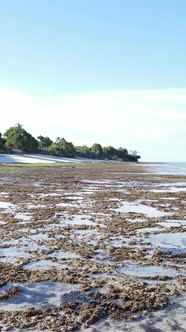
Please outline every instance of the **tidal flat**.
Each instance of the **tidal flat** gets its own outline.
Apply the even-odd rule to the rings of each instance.
[[[88,163],[39,167],[35,166],[20,166],[8,167],[0,166],[0,331],[85,331],[89,332],[108,331],[161,331],[186,331],[185,310],[186,286],[186,175],[152,173],[149,165],[117,163],[92,164]]]

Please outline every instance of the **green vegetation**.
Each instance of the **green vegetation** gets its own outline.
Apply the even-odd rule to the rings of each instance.
[[[129,153],[127,149],[121,147],[117,149],[111,146],[102,147],[100,143],[96,143],[89,147],[85,145],[81,146],[74,146],[72,142],[67,141],[63,138],[58,137],[54,143],[48,136],[45,137],[41,135],[35,138],[23,128],[21,124],[16,124],[16,125],[7,129],[3,136],[0,133],[0,152],[2,153],[20,151],[31,153],[36,152],[44,154],[50,154],[58,156],[67,157],[71,158],[74,157],[81,157],[95,159],[101,159],[121,161],[127,161],[137,162],[140,157],[137,153],[137,150]]]
[[[73,163],[70,163],[66,162],[64,163],[32,163],[10,164],[0,164],[0,172],[20,172],[24,171],[24,172],[28,170],[29,171],[34,169],[43,168],[52,168],[56,167],[60,168],[65,167],[72,167]]]
[[[8,148],[12,149],[16,149],[27,152],[36,152],[38,149],[38,141],[29,133],[24,129],[23,129],[22,125],[18,124],[16,126],[12,127],[11,127],[4,133],[5,145]]]
[[[40,135],[40,136],[37,137],[38,141],[38,145],[39,149],[44,150],[48,150],[48,149],[53,143],[53,141],[48,137],[44,137]]]
[[[2,138],[2,135],[0,132],[0,152],[5,152],[6,150],[5,144],[5,140],[6,139]]]
[[[103,155],[103,149],[101,145],[97,143],[96,143],[94,144],[93,144],[91,148],[91,152],[95,153],[96,156],[101,158]]]
[[[76,151],[74,146],[73,143],[69,142],[67,142],[64,138],[60,138],[58,137],[55,142],[56,143],[53,143],[49,146],[48,151],[52,153],[52,154],[56,154],[60,156],[69,157],[75,157],[76,155]]]

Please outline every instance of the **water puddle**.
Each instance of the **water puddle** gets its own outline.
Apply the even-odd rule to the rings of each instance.
[[[170,215],[170,213],[162,211],[159,210],[153,207],[145,205],[138,203],[133,203],[129,202],[125,201],[127,202],[123,202],[122,206],[114,210],[121,213],[138,213],[143,214],[150,218],[155,218],[164,216],[169,215]]]
[[[40,261],[31,262],[27,264],[25,264],[23,268],[26,270],[36,270],[43,271],[51,269],[55,269],[59,270],[67,268],[69,268],[69,266],[64,264],[59,264],[61,263],[54,262],[47,260],[38,260]]]
[[[113,236],[110,240],[110,245],[117,248],[118,246],[118,248],[121,247],[121,248],[125,246],[126,246],[127,242],[126,239],[123,238],[125,237],[119,236],[115,238]]]
[[[1,246],[7,245],[11,246],[11,247],[7,249],[12,249],[13,252],[16,249],[14,248],[18,248],[22,249],[23,247],[27,249],[25,250],[36,250],[41,248],[42,249],[47,249],[47,247],[43,245],[41,246],[36,243],[32,241],[32,237],[34,237],[35,236],[37,240],[37,235],[39,236],[41,236],[41,234],[36,234],[36,235],[32,235],[28,238],[29,237],[24,237],[17,239],[9,240],[1,242]],[[1,247],[0,249],[1,251]],[[17,247],[14,247],[15,246]]]
[[[110,185],[115,184],[116,181],[104,179],[96,180],[89,180],[83,179],[85,180],[81,180],[81,182],[89,184],[94,184],[94,185],[98,184],[99,185],[112,184]]]
[[[117,269],[118,272],[121,273],[131,276],[134,276],[142,278],[146,277],[163,276],[174,277],[180,275],[180,273],[179,272],[174,270],[174,269],[157,266],[145,265],[134,265],[130,266],[125,266]]]
[[[28,204],[27,207],[29,209],[40,209],[48,207],[46,205],[38,204]]]
[[[151,232],[149,233],[160,231],[161,233],[161,228],[159,227],[147,227],[143,228],[137,229],[137,233],[145,232],[143,233],[147,232]]]
[[[186,187],[171,187],[167,189],[156,189],[148,190],[155,193],[167,193],[165,192],[169,193],[184,192],[186,192]]]
[[[75,285],[64,283],[46,281],[40,282],[30,284],[26,283],[16,284],[8,284],[0,289],[3,293],[13,287],[20,287],[21,292],[17,294],[15,298],[14,297],[0,303],[0,310],[11,311],[24,310],[32,307],[40,309],[51,307],[59,306],[63,303],[62,299],[62,295],[66,294],[66,298],[72,291],[78,291],[82,288],[77,284]]]
[[[97,231],[96,230],[88,229],[83,229],[81,230],[76,230],[74,231],[75,233],[83,236],[84,235],[93,235],[97,233]]]
[[[138,248],[141,249],[143,244],[143,249],[147,247],[148,249],[148,245],[144,245],[143,239],[137,236],[123,237],[125,236],[116,236],[118,237],[114,237],[110,238],[110,245],[116,248],[130,248],[134,249]]]
[[[25,252],[26,248],[27,247],[23,248],[11,247],[9,248],[5,248],[1,249],[0,247],[0,262],[15,262],[17,258],[31,258],[31,254]]]
[[[132,222],[143,222],[146,220],[143,218],[135,218],[133,219],[127,218],[127,221],[134,223]]]
[[[77,242],[83,242],[87,244],[88,245],[94,245],[101,240],[101,235],[97,230],[93,229],[84,229],[80,230],[75,230],[73,236],[72,234],[71,239]]]
[[[186,187],[186,182],[170,182],[166,183],[162,183],[156,184],[156,187]]]
[[[90,293],[96,293],[105,294],[109,294],[109,290],[103,287],[99,287],[101,288],[94,288],[90,290]]]
[[[152,246],[161,248],[161,250],[164,250],[169,251],[176,254],[177,253],[184,252],[186,249],[186,233],[183,233],[179,232],[177,233],[167,233],[153,234],[147,237],[147,240],[149,243],[150,241]]]
[[[0,225],[3,225],[7,223],[4,221],[0,221]]]
[[[91,273],[87,275],[90,276],[88,277],[92,279],[103,278],[111,278],[111,279],[116,277],[116,275],[115,274],[107,273]]]
[[[58,203],[57,202],[56,207],[66,207],[68,208],[73,207],[77,207],[75,208],[79,207],[79,205],[75,203]]]
[[[90,217],[87,215],[88,216],[84,215],[75,215],[75,216],[68,218],[70,219],[65,220],[61,220],[60,223],[63,224],[65,225],[63,226],[69,226],[67,225],[71,226],[82,225],[92,226],[95,226],[99,223],[95,222],[94,222],[88,219]]]
[[[169,201],[173,200],[173,201],[177,199],[177,197],[162,197],[164,198],[160,198],[160,200],[171,200]]]
[[[43,193],[39,194],[39,197],[42,197],[40,198],[45,197],[57,197],[62,195],[59,193],[52,192],[54,193]]]
[[[95,261],[102,264],[111,265],[112,263],[111,258],[112,257],[108,255],[105,251],[101,249],[97,249],[95,252],[96,254],[93,259]]]
[[[9,193],[5,192],[0,192],[0,197],[4,198],[8,198],[9,197]]]
[[[40,240],[44,240],[48,239],[48,235],[47,234],[39,233],[37,234],[35,234],[29,235],[29,239],[30,238],[33,240],[39,241]]]
[[[24,221],[22,222],[30,221],[30,220],[32,217],[32,215],[28,213],[17,213],[15,216],[15,218]]]
[[[69,200],[67,199],[72,200],[81,200],[79,201],[83,200],[83,196],[79,196],[78,195],[74,196],[68,196],[64,198],[66,199]]]
[[[63,259],[68,260],[80,258],[80,256],[76,254],[71,252],[59,251],[54,251],[54,252],[48,255],[48,257],[53,257],[59,259]]]
[[[0,248],[0,261],[3,262],[7,262],[12,261],[10,262],[15,262],[17,258],[31,258],[31,254],[26,251],[34,251],[47,250],[47,247],[44,245],[39,245],[36,243],[27,238],[20,238],[22,239],[14,240],[4,241],[0,244],[3,245],[9,245],[9,247],[7,248]]]
[[[7,202],[1,201],[0,204],[0,209],[4,209],[9,210],[7,212],[11,211],[12,209],[12,211],[15,210],[16,206],[13,204],[9,202]]]
[[[158,224],[166,228],[175,227],[186,226],[186,220],[170,220],[163,222],[159,222]]]

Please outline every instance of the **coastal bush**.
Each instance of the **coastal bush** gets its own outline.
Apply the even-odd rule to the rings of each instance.
[[[5,152],[6,149],[5,145],[5,141],[2,137],[2,135],[0,132],[0,152]]]
[[[101,145],[98,143],[94,143],[91,148],[91,151],[96,154],[97,157],[102,157],[103,153],[103,149]]]
[[[49,138],[51,137],[41,135],[37,137],[37,140],[29,133],[19,124],[16,125],[7,129],[3,136],[0,133],[0,152],[7,151],[11,152],[11,149],[21,150],[27,152],[38,152],[45,154],[49,153],[50,154],[66,157],[72,158],[73,157],[81,157],[95,159],[102,159],[129,162],[127,161],[136,162],[141,158],[136,151],[132,151],[131,150],[129,154],[127,149],[121,147],[117,149],[112,146],[108,146],[102,147],[102,145],[98,143],[94,143],[90,148],[86,145],[78,146],[74,146],[72,142],[69,142],[64,138],[57,137],[55,143]]]
[[[39,149],[43,150],[47,150],[53,143],[53,141],[47,136],[45,137],[41,135],[37,137],[38,141],[38,143]]]
[[[75,157],[76,153],[75,147],[74,147],[73,143],[66,141],[65,138],[60,138],[58,137],[54,143],[49,146],[49,151],[52,153],[66,157]]]
[[[7,148],[16,149],[27,152],[36,152],[38,149],[38,143],[36,139],[29,133],[24,129],[23,129],[22,125],[18,124],[13,127],[11,127],[4,132],[5,145]]]

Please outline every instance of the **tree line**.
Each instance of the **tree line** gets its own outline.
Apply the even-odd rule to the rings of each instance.
[[[76,157],[81,157],[95,159],[104,159],[122,161],[130,161],[134,162],[138,161],[140,157],[137,153],[137,151],[133,151],[129,153],[127,149],[121,147],[117,149],[112,146],[101,147],[103,146],[97,142],[90,147],[86,145],[80,146],[76,146],[71,142],[69,142],[63,138],[57,137],[55,141],[51,140],[48,136],[43,136],[41,135],[35,138],[22,127],[24,126],[17,124],[4,131],[6,132],[2,135],[0,132],[0,153],[11,153],[15,150],[18,150],[29,153],[37,153],[50,154],[58,156],[69,157],[69,158]]]

